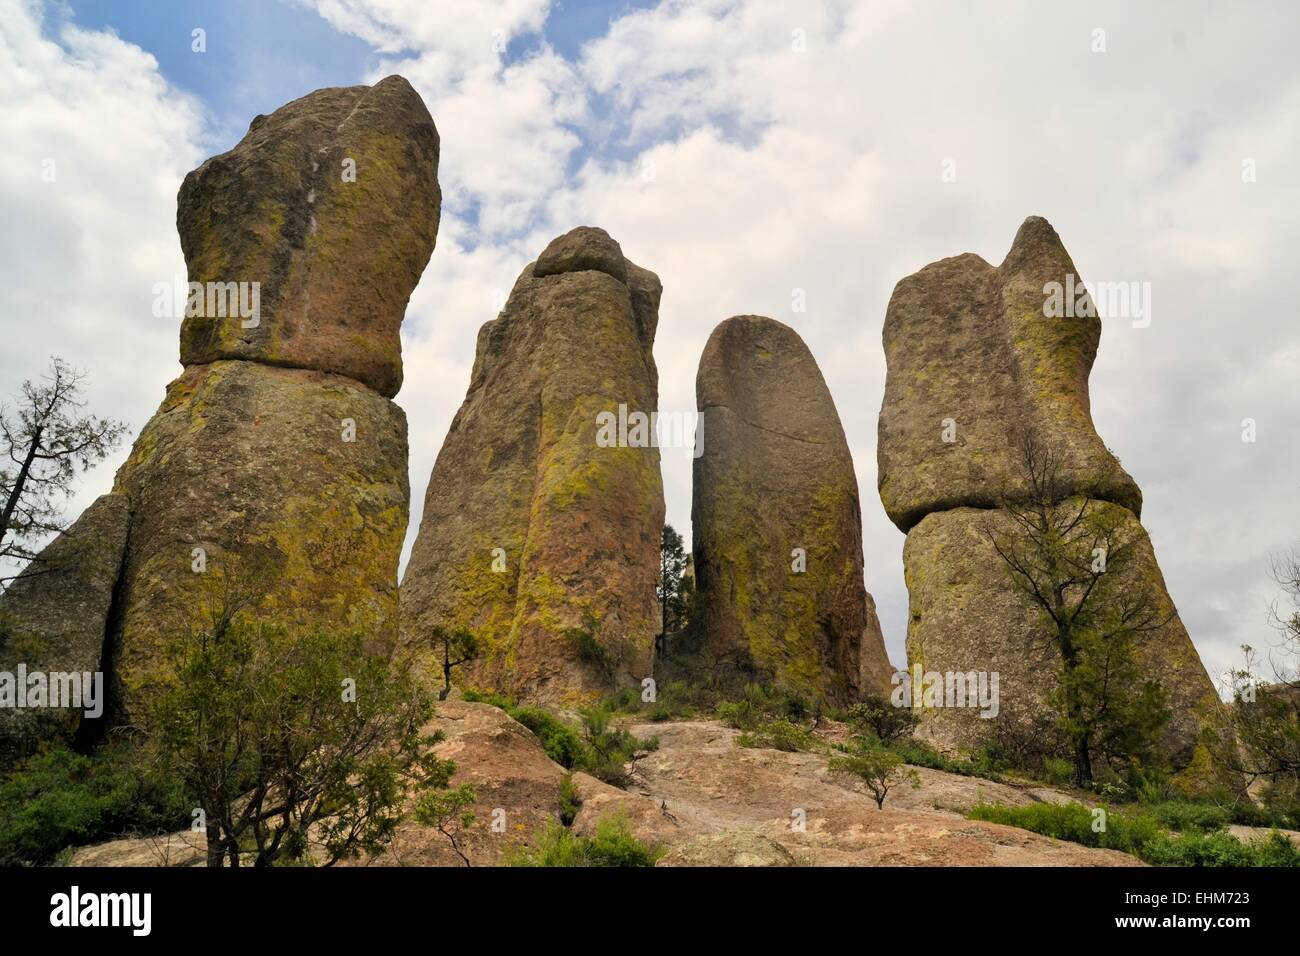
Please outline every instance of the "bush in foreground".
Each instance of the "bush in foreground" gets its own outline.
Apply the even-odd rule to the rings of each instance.
[[[622,815],[611,815],[600,820],[592,837],[579,836],[555,821],[550,823],[540,836],[536,847],[531,849],[523,848],[506,857],[505,865],[519,867],[652,867],[663,851],[643,844],[633,835],[627,818]]]

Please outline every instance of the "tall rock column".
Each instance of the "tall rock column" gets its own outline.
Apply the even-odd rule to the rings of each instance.
[[[1142,673],[1164,687],[1173,714],[1167,743],[1172,753],[1185,759],[1196,735],[1198,709],[1216,706],[1214,689],[1168,595],[1148,539],[1139,522],[1142,500],[1138,487],[1098,437],[1090,416],[1088,380],[1102,330],[1071,259],[1048,221],[1033,216],[1023,223],[1004,262],[996,268],[970,253],[932,263],[898,283],[889,302],[883,335],[888,371],[878,437],[879,491],[888,515],[907,536],[903,559],[910,601],[908,662],[923,673],[954,675],[999,673],[1000,716],[981,717],[978,707],[922,709],[922,730],[942,747],[968,747],[987,742],[1012,720],[1028,727],[1042,717],[1061,659],[1035,608],[1016,589],[993,541],[1007,540],[1018,531],[1013,515],[999,506],[1024,502],[1035,495],[1023,461],[1026,447],[1034,446],[1054,456],[1054,496],[1065,507],[1084,507],[1132,548],[1113,593],[1145,600],[1161,626],[1143,638],[1138,652]],[[1049,305],[1053,283],[1080,296],[1058,315]]]
[[[694,469],[692,517],[694,564],[708,654],[744,673],[754,674],[799,691],[841,703],[888,689],[891,672],[873,602],[865,590],[859,492],[849,448],[832,398],[816,362],[797,332],[773,319],[738,315],[719,324],[706,344],[697,374],[697,403],[703,424]]]
[[[421,526],[401,586],[403,651],[428,656],[435,628],[469,629],[485,644],[483,658],[455,674],[467,685],[503,691],[534,702],[572,705],[650,676],[658,616],[655,590],[664,507],[658,452],[647,423],[657,407],[657,372],[652,353],[661,289],[657,276],[625,259],[618,244],[600,228],[580,227],[553,240],[518,279],[500,315],[480,328],[469,390],[438,455],[426,493]]]
[[[102,634],[76,637],[77,660],[94,660],[114,678],[116,705],[132,712],[142,685],[159,672],[164,644],[181,628],[193,625],[215,592],[230,586],[251,615],[293,628],[325,626],[359,631],[376,652],[391,650],[397,635],[397,568],[408,515],[406,416],[391,400],[401,385],[400,327],[406,304],[434,248],[440,210],[438,133],[423,103],[405,79],[393,75],[374,85],[319,90],[254,120],[241,143],[190,172],[179,191],[177,223],[189,273],[173,307],[183,311],[180,376],[169,385],[162,406],[141,431],[109,497],[91,507],[123,521],[95,520],[117,537],[100,550],[115,574],[106,588],[97,569],[87,575],[85,628],[102,627]]]

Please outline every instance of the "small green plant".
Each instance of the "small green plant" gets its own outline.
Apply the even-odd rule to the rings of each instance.
[[[561,783],[560,796],[560,821],[566,827],[571,826],[576,818],[582,806],[582,801],[578,796],[573,784],[572,775],[565,775]]]
[[[505,865],[516,867],[652,867],[664,851],[643,843],[634,836],[626,816],[622,814],[612,814],[601,819],[591,837],[580,836],[556,822],[552,822],[543,830],[535,848],[521,848],[505,856]]]
[[[900,783],[907,782],[915,788],[920,786],[919,778],[914,769],[905,766],[899,756],[876,741],[857,738],[851,747],[844,748],[842,755],[831,758],[827,767],[832,771],[848,773],[860,779],[872,794],[879,809],[883,809],[883,804],[889,792]]]
[[[482,652],[482,644],[476,635],[465,629],[449,629],[439,626],[432,628],[431,641],[436,655],[440,654],[441,658],[439,665],[442,671],[444,683],[438,694],[438,701],[446,700],[450,693],[452,673],[454,669],[479,657]]]
[[[429,789],[419,798],[414,811],[414,817],[419,823],[436,828],[448,839],[453,849],[467,867],[471,864],[460,844],[459,838],[475,819],[474,813],[468,809],[476,802],[477,795],[473,786],[468,783],[449,789]],[[454,770],[454,764],[445,760],[447,779]]]
[[[585,753],[581,768],[607,783],[624,788],[631,780],[626,766],[638,751],[658,749],[658,738],[640,739],[624,729],[615,727],[612,722],[613,714],[604,708],[594,707],[581,712]]]
[[[767,748],[787,752],[807,751],[813,748],[816,742],[810,730],[785,718],[773,718],[760,723],[752,729],[741,733],[737,739],[738,745],[748,748]]]

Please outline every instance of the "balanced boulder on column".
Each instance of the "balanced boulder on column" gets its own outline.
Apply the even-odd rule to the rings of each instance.
[[[973,747],[993,740],[1014,722],[1022,734],[1044,717],[1062,662],[1048,622],[1019,587],[997,545],[1024,532],[1015,519],[1021,508],[1046,498],[1105,526],[1125,550],[1125,564],[1107,584],[1107,599],[1144,610],[1136,654],[1142,678],[1163,688],[1172,716],[1165,741],[1171,754],[1185,760],[1195,740],[1198,710],[1216,705],[1214,689],[1169,598],[1146,532],[1140,524],[1141,491],[1098,437],[1091,419],[1087,380],[1099,345],[1101,323],[1067,252],[1048,221],[1034,216],[1023,223],[1004,262],[996,268],[971,253],[935,262],[898,282],[889,304],[883,335],[888,371],[878,439],[879,493],[891,520],[907,534],[903,565],[910,598],[908,661],[914,675],[935,675],[952,685],[980,675],[998,675],[1000,705],[923,708],[922,732],[942,747]],[[922,703],[921,687],[913,686],[913,702]],[[1025,467],[1033,459],[1051,468]]]
[[[96,644],[100,665],[112,678],[116,705],[133,717],[142,687],[162,671],[166,642],[187,627],[200,627],[214,593],[256,618],[294,629],[324,627],[360,632],[375,652],[391,651],[397,637],[397,569],[408,513],[406,416],[390,399],[402,382],[399,330],[407,302],[433,249],[439,217],[438,134],[422,100],[402,77],[392,76],[375,85],[319,90],[255,120],[240,144],[188,174],[179,192],[177,221],[190,279],[172,308],[182,310],[181,375],[169,386],[161,408],[142,430],[107,499],[101,499],[73,529],[77,531],[106,500],[125,518],[110,586],[87,572],[84,627],[99,634],[77,636],[77,646]]]

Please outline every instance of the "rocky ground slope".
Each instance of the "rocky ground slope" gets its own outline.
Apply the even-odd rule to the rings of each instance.
[[[573,787],[582,805],[571,825],[578,834],[589,834],[607,813],[624,813],[638,838],[668,849],[658,865],[964,866],[1033,865],[1088,866],[1135,866],[1139,861],[1116,851],[1092,849],[1047,838],[1017,828],[963,819],[964,812],[980,801],[1021,805],[1066,795],[919,768],[920,788],[901,787],[889,796],[883,811],[848,778],[829,773],[824,755],[740,748],[736,731],[712,719],[631,725],[638,737],[658,736],[660,747],[635,760],[630,789],[621,790],[581,773],[573,774]],[[470,782],[477,788],[476,820],[456,841],[471,865],[495,865],[517,846],[531,844],[546,822],[558,819],[565,769],[548,758],[534,734],[491,705],[451,700],[442,704],[434,724],[447,736],[438,751],[460,765],[454,783]],[[185,834],[121,841],[80,849],[71,856],[73,865],[200,865],[203,859],[202,834]],[[400,829],[389,852],[362,865],[464,866],[464,862],[443,833],[408,820]]]

